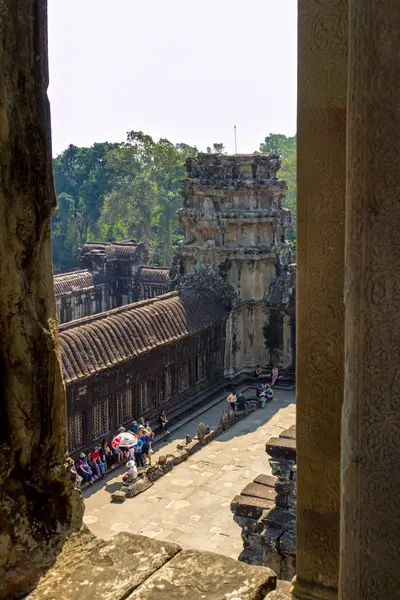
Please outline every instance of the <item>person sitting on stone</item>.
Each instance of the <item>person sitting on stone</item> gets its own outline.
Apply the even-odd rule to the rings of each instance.
[[[117,459],[116,455],[114,454],[113,453],[106,440],[103,440],[100,451],[100,454],[101,460],[107,464],[107,468],[109,468],[113,469]]]
[[[89,465],[96,474],[98,478],[104,477],[106,469],[106,464],[100,460],[100,456],[99,447],[96,445],[92,451],[88,458]]]
[[[265,396],[267,400],[273,400],[274,398],[274,393],[270,385],[271,384],[266,384],[264,391],[264,396]]]
[[[263,394],[264,397],[266,395],[264,394],[263,393],[265,389],[265,385],[267,384],[261,383],[260,383],[256,391],[256,396],[260,398]]]
[[[230,392],[232,393],[228,395],[227,400],[229,404],[231,409],[233,412],[235,411],[237,396],[236,392]]]
[[[257,366],[254,372],[254,377],[258,379],[265,378],[266,376],[262,371],[262,370],[260,366],[261,365],[257,365]]]
[[[170,433],[167,427],[168,425],[168,421],[167,417],[166,412],[167,411],[163,410],[159,418],[160,423],[162,427],[163,433],[167,435]]]
[[[95,476],[86,459],[86,455],[83,453],[81,453],[79,459],[76,464],[77,472],[83,479],[84,483],[92,483],[98,478]]]
[[[236,404],[238,410],[244,410],[246,406],[247,402],[246,398],[245,397],[242,393],[240,393],[237,395]]]
[[[125,485],[127,485],[135,482],[138,476],[138,473],[135,461],[131,460],[132,461],[128,461],[126,465],[128,470],[123,476],[122,479]]]
[[[130,431],[135,435],[138,435],[139,427],[137,421],[133,421]]]

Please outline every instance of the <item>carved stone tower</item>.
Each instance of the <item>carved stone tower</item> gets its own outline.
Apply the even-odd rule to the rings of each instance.
[[[291,252],[285,238],[285,229],[290,224],[291,214],[281,205],[286,193],[286,184],[275,177],[281,162],[273,155],[256,153],[252,155],[222,155],[202,154],[187,160],[188,178],[182,182],[183,208],[178,211],[179,223],[187,236],[173,262],[170,275],[178,286],[205,287],[220,288],[222,296],[230,296],[232,309],[227,328],[227,343],[225,351],[225,373],[232,376],[244,371],[253,369],[256,364],[267,365],[271,359],[271,350],[268,338],[273,338],[269,321],[268,297],[271,285],[288,266]]]

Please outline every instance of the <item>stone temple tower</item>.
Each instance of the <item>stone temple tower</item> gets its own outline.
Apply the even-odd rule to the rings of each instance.
[[[188,178],[182,182],[183,206],[178,212],[179,221],[186,237],[175,257],[171,269],[171,277],[177,286],[210,287],[218,290],[222,299],[230,302],[231,312],[227,327],[227,344],[225,350],[225,373],[232,376],[252,369],[258,364],[265,366],[271,362],[271,351],[268,338],[273,338],[269,321],[268,299],[271,287],[288,268],[290,257],[290,250],[285,238],[285,230],[290,223],[291,214],[281,205],[286,193],[286,184],[275,177],[281,162],[273,155],[256,153],[252,155],[225,155],[201,154],[187,160]]]

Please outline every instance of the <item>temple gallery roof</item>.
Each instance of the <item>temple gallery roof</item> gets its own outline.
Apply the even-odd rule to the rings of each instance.
[[[120,260],[128,261],[136,258],[143,254],[148,255],[145,246],[142,242],[137,244],[129,241],[124,241],[120,242],[88,242],[82,245],[82,246],[79,250],[79,254],[81,258],[89,254],[93,255],[98,254],[104,254],[107,260],[107,261]]]
[[[139,283],[167,284],[168,282],[169,268],[159,267],[153,267],[139,267],[137,273],[137,282]]]
[[[87,289],[92,289],[102,281],[101,277],[87,270],[78,270],[72,272],[59,274],[54,276],[55,293],[56,297],[68,294],[78,290],[81,291]]]
[[[178,340],[213,325],[226,316],[220,300],[212,291],[190,289],[180,293],[172,292],[156,298],[132,304],[103,313],[78,320],[60,326],[60,335],[62,354],[62,362],[65,381],[69,383],[90,376],[136,357],[155,348]]]

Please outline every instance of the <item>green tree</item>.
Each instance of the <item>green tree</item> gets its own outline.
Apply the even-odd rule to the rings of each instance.
[[[53,259],[56,266],[64,271],[77,266],[77,248],[91,237],[97,237],[99,219],[106,194],[112,189],[114,174],[107,162],[107,155],[111,149],[118,147],[118,144],[111,144],[107,143],[95,144],[89,148],[81,148],[71,145],[53,161],[55,186],[58,200],[58,206],[52,219],[53,237]]]
[[[165,139],[161,139],[157,142],[142,132],[131,131],[128,135],[127,141],[108,154],[108,160],[115,174],[114,189],[107,197],[104,204],[100,221],[100,225],[103,232],[114,223],[120,224],[128,237],[144,240],[149,244],[151,260],[156,264],[168,265],[172,256],[172,246],[174,234],[177,228],[176,211],[180,205],[180,181],[186,176],[185,159],[197,153],[197,149],[183,143],[175,145]]]
[[[295,261],[296,253],[296,162],[296,136],[288,137],[282,134],[276,134],[270,133],[260,145],[260,152],[269,152],[281,158],[281,168],[278,174],[280,178],[285,180],[288,187],[288,191],[284,206],[290,210],[292,215],[292,225],[287,231],[287,238],[292,247],[293,259]]]

